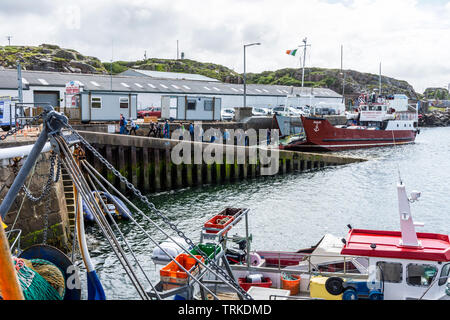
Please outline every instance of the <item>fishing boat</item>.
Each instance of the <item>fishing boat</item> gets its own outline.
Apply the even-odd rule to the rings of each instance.
[[[356,300],[360,299],[381,300],[450,300],[450,240],[448,235],[425,233],[416,233],[415,229],[424,224],[414,222],[411,213],[410,204],[419,200],[420,192],[412,192],[410,197],[407,196],[405,185],[400,181],[397,187],[400,225],[400,231],[389,231],[354,229],[349,225],[350,230],[346,237],[340,239],[332,235],[325,235],[316,246],[294,252],[255,251],[251,253],[259,258],[231,265],[235,277],[247,282],[249,294],[260,299],[290,299],[299,300],[310,299],[333,300]]]
[[[347,125],[334,126],[326,119],[322,117],[308,117],[302,116],[301,120],[305,133],[305,139],[295,141],[292,143],[280,145],[280,149],[302,151],[335,151],[364,148],[382,147],[414,143],[417,135],[419,133],[417,108],[412,107],[408,103],[407,97],[402,95],[394,95],[393,100],[383,99],[375,101],[362,100],[356,112],[347,115]]]

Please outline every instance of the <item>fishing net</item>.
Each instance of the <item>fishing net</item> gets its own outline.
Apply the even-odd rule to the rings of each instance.
[[[37,259],[26,260],[13,257],[14,264],[16,269],[19,281],[25,300],[62,300],[65,293],[65,279],[60,269],[50,262],[45,260]]]

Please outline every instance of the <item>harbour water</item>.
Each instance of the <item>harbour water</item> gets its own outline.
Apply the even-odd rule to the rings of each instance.
[[[188,189],[154,195],[149,195],[149,199],[195,242],[199,240],[201,227],[206,220],[226,207],[240,207],[250,208],[250,231],[253,236],[252,249],[294,251],[316,244],[324,234],[330,233],[343,238],[348,232],[347,224],[351,224],[354,228],[392,230],[399,230],[399,224],[396,186],[400,176],[406,185],[408,193],[417,190],[423,193],[419,202],[411,204],[414,220],[426,224],[417,231],[447,234],[450,232],[449,220],[450,216],[450,166],[448,162],[450,155],[450,128],[421,129],[415,144],[395,147],[350,151],[344,154],[370,159],[370,161],[308,173],[302,173],[247,181],[225,185]],[[97,228],[88,227],[88,240],[92,257],[104,286],[108,299],[138,299],[136,292],[129,282],[120,264]],[[146,237],[125,222],[120,222],[121,228],[145,270],[150,272],[154,281],[159,277],[150,259],[154,246]],[[158,241],[166,238],[153,227],[145,225],[146,230]],[[236,232],[243,231],[243,225],[236,228]],[[155,217],[148,211],[149,217]],[[160,219],[154,221],[162,223]]]

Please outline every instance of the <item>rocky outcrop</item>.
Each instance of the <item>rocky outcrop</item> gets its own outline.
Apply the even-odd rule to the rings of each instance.
[[[424,127],[445,127],[450,126],[450,111],[448,112],[433,111],[433,112],[427,114],[423,114],[421,118],[419,120],[419,126]]]
[[[74,50],[61,48],[55,45],[45,44],[36,47],[30,46],[10,46],[0,47],[0,66],[7,68],[15,68],[19,60],[23,70],[45,71],[79,73],[104,74],[108,73],[99,59],[92,57],[85,56]]]
[[[424,93],[424,97],[425,99],[434,100],[450,100],[450,95],[449,91],[445,88],[427,88]]]

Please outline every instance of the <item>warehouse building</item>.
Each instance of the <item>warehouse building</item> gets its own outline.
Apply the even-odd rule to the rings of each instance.
[[[23,95],[23,101],[39,103],[48,102],[56,106],[71,108],[79,107],[92,109],[98,106],[98,97],[102,102],[102,112],[97,112],[90,110],[81,110],[80,114],[91,115],[82,119],[86,121],[98,121],[118,118],[116,107],[110,105],[114,100],[114,105],[119,105],[128,97],[128,117],[135,118],[137,110],[149,107],[161,107],[162,100],[170,97],[176,100],[177,97],[192,97],[199,96],[220,99],[222,108],[238,108],[243,106],[243,98],[244,90],[243,85],[223,83],[218,81],[210,81],[202,77],[192,80],[189,74],[182,80],[170,73],[158,73],[134,75],[119,75],[115,76],[33,71],[22,71]],[[303,88],[275,85],[248,84],[247,89],[247,106],[272,108],[281,105],[290,104],[309,105],[313,107],[320,104],[329,106],[342,104],[342,96],[329,89],[321,88]],[[17,97],[17,90],[18,86],[17,73],[16,69],[2,69],[0,73],[0,96],[8,96]],[[79,84],[83,97],[89,97],[81,99],[76,98],[66,90],[66,85],[71,82]]]

